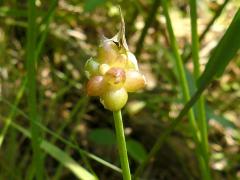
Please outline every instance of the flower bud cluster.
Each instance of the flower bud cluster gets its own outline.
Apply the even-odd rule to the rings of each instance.
[[[144,87],[146,83],[144,76],[139,72],[137,61],[133,53],[132,53],[118,43],[110,39],[105,39],[102,43],[98,49],[97,58],[91,58],[86,62],[85,67],[85,74],[89,80],[87,84],[87,94],[90,96],[99,96],[101,102],[105,108],[112,111],[116,111],[121,109],[126,103],[128,98],[128,92],[134,92]]]

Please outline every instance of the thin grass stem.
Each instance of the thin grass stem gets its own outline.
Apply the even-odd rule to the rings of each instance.
[[[201,33],[199,37],[199,40],[201,43],[209,31],[212,26],[219,17],[221,14],[223,10],[226,6],[228,4],[229,0],[225,0],[220,6],[217,10],[212,18],[208,23],[206,27],[202,33]],[[183,59],[184,59],[184,62],[188,61],[190,58],[192,54],[191,50],[188,54],[187,52],[186,54]],[[184,52],[183,54],[185,54]]]
[[[31,123],[31,129],[33,153],[33,164],[35,168],[35,171],[36,179],[39,180],[43,179],[43,172],[42,153],[40,148],[40,144],[42,139],[40,130],[36,123],[40,121],[38,117],[37,108],[36,87],[36,60],[35,56],[36,38],[36,11],[35,0],[28,0],[28,18],[27,39],[27,63],[28,93],[28,103],[29,115]]]
[[[180,54],[179,55],[176,39],[173,30],[171,20],[169,15],[167,1],[165,0],[162,1],[164,15],[166,19],[167,30],[168,32],[174,56],[175,56],[176,65],[180,83],[183,95],[184,101],[187,102],[190,98],[190,94],[186,77],[182,60]],[[193,135],[195,142],[198,142],[200,137],[200,133],[197,127],[197,126],[193,111],[191,108],[188,114],[188,115],[190,123],[193,133]]]
[[[197,101],[199,99],[203,92],[207,87],[210,83],[210,81],[204,84],[200,87],[197,90],[191,98],[184,106],[184,107],[179,114],[176,119],[171,120],[171,123],[168,128],[160,134],[157,140],[148,154],[145,160],[139,165],[134,174],[134,178],[132,179],[137,179],[140,175],[148,163],[156,154],[162,146],[163,144],[169,136],[174,130],[181,121],[183,118],[189,111],[192,107]]]
[[[201,136],[201,144],[205,152],[206,158],[205,156],[206,161],[205,163],[206,165],[204,171],[202,168],[202,175],[204,179],[211,179],[210,176],[209,164],[208,159],[209,159],[208,155],[209,151],[208,142],[208,135],[206,115],[203,94],[199,99],[197,103],[197,110],[196,114],[198,118],[197,121]],[[197,11],[196,0],[190,0],[190,10],[191,24],[191,28],[192,48],[192,55],[194,67],[194,77],[196,85],[197,85],[197,81],[201,74],[200,70],[199,55],[199,43],[197,25]]]
[[[16,107],[17,107],[24,92],[27,81],[27,77],[23,78],[22,83],[20,89],[19,89],[16,97],[14,102],[14,106],[12,107],[10,112],[8,116],[5,121],[6,122],[3,128],[2,129],[0,136],[0,149],[7,133],[9,126],[11,123],[12,119],[14,119],[16,114],[16,109],[17,111]]]
[[[118,147],[120,159],[122,169],[123,179],[126,180],[131,180],[131,176],[128,159],[126,144],[125,139],[123,124],[122,119],[121,110],[113,112],[114,121],[115,125],[116,134]]]
[[[170,16],[168,10],[168,5],[166,0],[162,1],[163,8],[163,12],[166,19],[167,30],[169,35],[171,47],[172,47],[174,56],[175,56],[176,63],[179,79],[183,95],[184,101],[188,102],[190,98],[190,94],[189,87],[184,69],[183,62],[178,50],[178,48],[171,21]],[[197,147],[196,148],[197,154],[199,161],[200,169],[204,172],[203,176],[208,177],[205,172],[206,166],[208,166],[206,163],[207,160],[204,160],[207,158],[206,152],[204,150],[201,145],[201,133],[197,125],[197,123],[194,114],[193,109],[189,109],[188,116],[190,125],[192,132],[193,138],[195,142]],[[205,163],[201,162],[205,161]]]
[[[207,33],[217,19],[221,14],[223,10],[226,6],[228,4],[229,0],[225,0],[217,10],[214,15],[212,19],[211,19],[202,33],[199,38],[200,41],[202,41],[205,37]]]

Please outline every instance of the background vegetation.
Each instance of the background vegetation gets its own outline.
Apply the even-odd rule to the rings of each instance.
[[[119,30],[120,20],[117,4],[121,6],[126,25],[126,36],[130,50],[135,53],[139,62],[140,69],[145,75],[148,83],[145,90],[130,95],[127,106],[123,110],[123,115],[131,172],[142,179],[203,179],[207,177],[198,161],[202,156],[209,164],[212,179],[240,179],[240,173],[240,100],[240,55],[238,50],[240,46],[240,13],[238,9],[240,5],[239,0],[197,0],[197,19],[194,15],[194,11],[190,11],[190,0],[172,0],[165,8],[160,0],[133,0],[125,1],[87,0],[83,1],[75,0],[28,1],[2,0],[0,4],[0,144],[0,179],[51,179],[81,179],[88,180],[96,178],[103,180],[116,180],[122,178],[115,138],[112,113],[104,109],[98,99],[86,97],[85,88],[84,64],[89,57],[95,56],[101,34],[111,38]],[[201,137],[208,136],[209,146],[198,150],[198,140],[194,139],[195,130],[189,121],[190,116],[185,116],[196,99],[198,102],[193,111]],[[184,64],[183,75],[187,79],[185,84],[189,92],[189,98],[183,90],[184,83],[179,72],[180,63]],[[197,22],[198,37],[192,29],[191,18]],[[203,107],[199,108],[199,95],[204,89]],[[199,114],[199,109],[205,110],[206,122]],[[196,60],[199,54],[199,71],[196,75]],[[173,33],[166,17],[170,14]],[[208,124],[207,133],[199,120]],[[185,105],[195,92],[194,100]],[[194,40],[198,41],[199,36],[199,51],[197,42],[193,48]]]

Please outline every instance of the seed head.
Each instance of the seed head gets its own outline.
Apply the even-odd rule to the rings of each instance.
[[[97,58],[91,58],[86,62],[85,67],[85,71],[86,75],[89,80],[87,84],[87,94],[90,96],[99,96],[101,102],[107,110],[115,111],[119,110],[126,104],[128,97],[128,92],[135,92],[140,89],[145,88],[146,82],[145,78],[139,71],[137,60],[133,53],[130,52],[126,43],[124,22],[122,18],[121,30],[111,39],[104,38],[98,49]]]

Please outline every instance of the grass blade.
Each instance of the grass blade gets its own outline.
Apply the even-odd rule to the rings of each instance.
[[[179,81],[183,95],[184,100],[187,104],[190,98],[190,89],[188,84],[186,75],[184,69],[183,62],[179,53],[177,43],[173,29],[171,19],[168,10],[168,2],[167,0],[163,0],[162,2],[164,17],[165,15],[167,29],[173,52],[175,58],[175,62],[179,79]],[[187,109],[189,123],[192,130],[192,135],[197,147],[196,149],[199,161],[199,164],[202,169],[206,169],[206,163],[205,157],[206,159],[205,153],[200,145],[201,139],[199,130],[197,125],[196,122],[193,110],[191,108],[193,104]],[[138,177],[151,158],[155,155],[161,146],[163,141],[172,131],[176,126],[180,120],[181,118],[180,116],[180,119],[178,119],[172,123],[170,127],[163,134],[163,136],[160,136],[148,155],[146,159],[143,162],[137,169],[134,176],[136,178]]]
[[[40,146],[43,150],[55,159],[61,163],[80,179],[85,180],[95,180],[96,178],[81,166],[67,154],[60,149],[54,145],[48,142],[49,141],[42,140]],[[30,132],[26,129],[12,122],[11,125],[25,135],[26,137],[31,138],[32,138]]]
[[[215,22],[220,16],[223,10],[226,6],[228,4],[229,0],[225,0],[220,6],[216,12],[215,13],[211,20],[209,21],[206,27],[199,37],[199,40],[201,43],[209,31],[212,26]],[[186,55],[184,55],[184,62],[188,61],[190,59],[192,52],[190,51],[187,53],[186,54]],[[185,54],[185,53],[182,53],[184,54]]]
[[[172,25],[172,23],[168,10],[168,2],[165,0],[162,1],[163,11],[164,15],[166,19],[166,24],[172,50],[175,58],[175,62],[178,74],[179,80],[178,78],[181,88],[181,89],[183,96],[184,101],[187,102],[190,98],[190,90],[189,85],[187,81],[186,74],[185,74],[183,62],[178,50],[177,42],[175,36]],[[188,111],[188,116],[189,124],[191,128],[193,139],[196,145],[197,156],[199,160],[199,164],[202,169],[206,169],[206,165],[207,157],[206,153],[203,149],[201,142],[201,134],[197,125],[193,109],[190,109],[189,113]],[[204,174],[205,178],[207,175],[205,176]]]
[[[35,56],[36,38],[36,32],[37,27],[36,22],[36,11],[35,0],[28,0],[28,19],[27,40],[27,71],[28,85],[27,83],[28,89],[28,105],[29,115],[31,122],[31,130],[33,153],[33,163],[35,168],[36,178],[38,180],[44,179],[43,178],[43,171],[42,154],[40,148],[41,137],[41,133],[39,128],[36,124],[36,122],[40,122],[39,121],[37,110],[36,86],[36,60]]]
[[[197,104],[196,118],[197,122],[200,132],[201,138],[201,142],[200,142],[202,147],[205,152],[205,156],[206,161],[205,170],[201,169],[202,177],[204,179],[211,179],[210,175],[209,160],[208,153],[209,155],[208,138],[208,126],[206,118],[205,106],[204,102],[204,98],[205,97],[201,96],[198,101]],[[197,1],[195,0],[190,0],[190,8],[191,30],[192,50],[192,56],[194,68],[194,73],[193,71],[195,82],[197,84],[197,80],[201,74],[200,70],[199,53],[199,43],[197,25]],[[208,171],[206,172],[203,171]]]
[[[67,154],[55,146],[48,142],[44,140],[41,144],[41,148],[47,152],[50,155],[61,163],[67,168],[73,172],[77,177],[83,180],[95,180],[96,178],[86,170],[82,167],[74,160]]]
[[[4,126],[0,135],[0,149],[1,147],[3,142],[8,129],[10,124],[11,124],[12,118],[13,120],[16,114],[17,107],[24,92],[26,86],[27,80],[26,78],[23,78],[23,81],[19,90],[18,91],[17,96],[15,100],[14,105],[11,109],[11,110],[8,116],[5,121],[6,122]]]
[[[198,88],[198,89],[191,98],[185,105],[184,107],[179,114],[176,119],[172,120],[170,125],[169,126],[164,132],[160,134],[156,142],[155,143],[147,156],[147,158],[143,161],[141,165],[139,165],[134,174],[134,178],[137,178],[144,169],[148,163],[157,153],[162,146],[164,142],[165,142],[167,138],[174,130],[181,121],[185,115],[186,115],[196,102],[202,94],[205,89],[206,89],[210,82],[207,84],[203,84],[205,85]]]
[[[238,9],[229,27],[215,49],[214,49],[212,54],[206,66],[205,70],[200,78],[198,82],[199,86],[206,84],[212,80],[215,76],[220,77],[223,73],[226,67],[230,61],[236,54],[240,47],[240,38],[239,34],[240,24],[240,9]]]
[[[218,9],[215,13],[215,14],[208,24],[207,26],[202,33],[199,38],[200,41],[202,41],[206,35],[207,33],[214,23],[218,18],[221,14],[223,10],[226,6],[228,4],[229,0],[225,0]]]
[[[43,131],[49,134],[63,143],[68,146],[80,152],[78,153],[81,154],[82,154],[105,166],[115,171],[115,172],[122,173],[122,170],[118,167],[93,154],[86,151],[78,147],[77,145],[66,139],[54,132],[49,129],[41,124],[38,123],[37,126]],[[5,99],[1,99],[1,101],[12,108],[15,108],[17,112],[25,118],[29,120],[29,117],[23,111],[18,108],[13,104],[12,104]],[[12,123],[12,120],[11,121]]]

